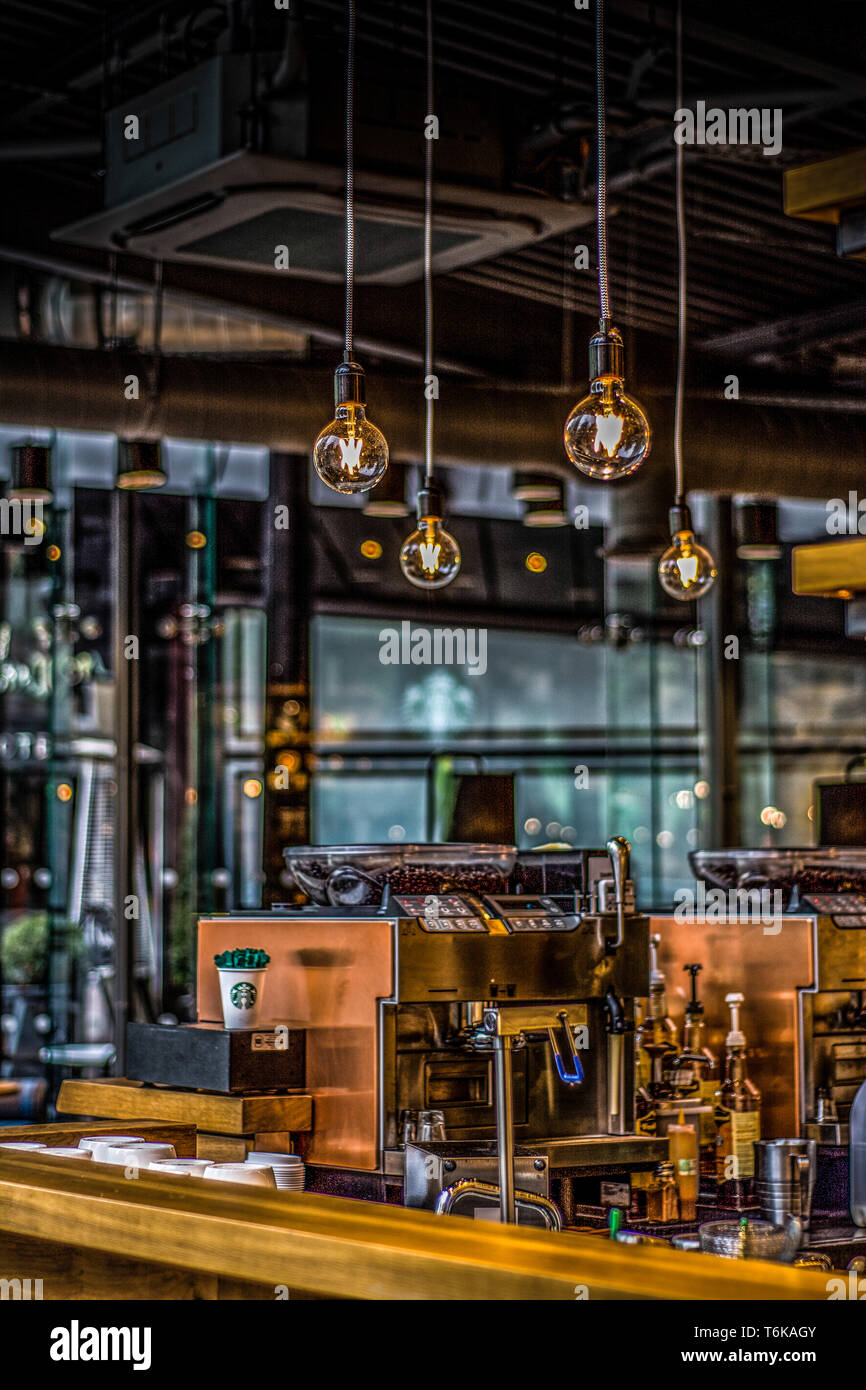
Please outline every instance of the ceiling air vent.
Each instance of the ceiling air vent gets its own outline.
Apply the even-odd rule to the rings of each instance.
[[[338,281],[345,275],[345,198],[340,142],[329,124],[339,102],[317,111],[305,94],[282,105],[271,125],[267,153],[249,149],[242,117],[248,85],[248,56],[223,55],[108,114],[107,129],[107,209],[54,233],[57,239],[88,246],[116,248],[155,258],[252,271],[274,271],[278,247],[288,247],[288,273],[315,280]],[[447,271],[495,257],[592,220],[592,209],[529,193],[513,194],[504,185],[505,154],[492,132],[470,122],[468,135],[452,133],[435,192],[433,271]],[[392,135],[359,112],[356,179],[356,276],[359,283],[400,285],[420,278],[423,270],[423,215],[422,152],[414,112]]]

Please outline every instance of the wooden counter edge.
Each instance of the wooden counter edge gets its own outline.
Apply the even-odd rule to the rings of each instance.
[[[827,1276],[776,1265],[729,1261],[653,1247],[618,1247],[600,1238],[496,1226],[383,1205],[308,1194],[270,1194],[144,1172],[133,1181],[114,1169],[13,1151],[0,1151],[0,1229],[19,1235],[279,1288],[297,1289],[323,1296],[394,1300],[575,1300],[622,1299],[827,1300]]]

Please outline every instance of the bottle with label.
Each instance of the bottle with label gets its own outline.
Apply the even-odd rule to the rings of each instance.
[[[673,1165],[679,1200],[679,1214],[682,1221],[695,1221],[697,1212],[698,1184],[698,1135],[694,1125],[686,1124],[684,1112],[680,1110],[677,1123],[669,1125],[667,1131],[670,1153],[670,1160]]]
[[[677,1099],[700,1100],[702,1106],[708,1107],[700,1116],[698,1136],[700,1148],[700,1171],[702,1177],[714,1181],[716,1169],[716,1126],[714,1117],[715,1099],[719,1084],[719,1071],[715,1054],[705,1045],[705,1031],[704,1006],[697,996],[697,977],[703,966],[698,963],[684,965],[684,970],[691,975],[691,997],[686,1006],[684,1028],[683,1051],[673,1064],[671,1078]]]
[[[716,1177],[719,1204],[740,1208],[754,1204],[755,1144],[760,1138],[760,1093],[748,1077],[746,1061],[746,1039],[740,1028],[739,1012],[744,1000],[743,994],[731,993],[724,999],[731,1011],[731,1028],[726,1040],[726,1077],[716,1093],[717,1156]]]
[[[669,1160],[658,1164],[647,1191],[647,1222],[659,1223],[675,1221],[679,1218],[679,1201],[674,1166]]]
[[[661,941],[661,935],[653,934],[650,938],[651,963],[649,1004],[647,1014],[637,1028],[638,1059],[637,1064],[637,1085],[654,1098],[673,1096],[669,1076],[670,1065],[679,1052],[678,1032],[668,1013],[665,975],[658,967],[658,952]]]

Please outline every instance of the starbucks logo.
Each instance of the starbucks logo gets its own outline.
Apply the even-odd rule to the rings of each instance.
[[[255,1003],[257,996],[257,987],[250,982],[242,981],[232,985],[230,992],[230,999],[233,1006],[239,1009],[251,1009]]]

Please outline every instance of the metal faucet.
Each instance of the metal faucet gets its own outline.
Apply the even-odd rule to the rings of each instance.
[[[624,837],[614,836],[607,841],[606,848],[611,860],[613,875],[616,913],[617,917],[617,933],[615,938],[608,938],[607,945],[609,951],[616,951],[623,943],[625,935],[625,885],[629,877],[630,857],[630,844]]]
[[[583,1068],[574,1046],[574,1039],[566,1010],[548,1004],[507,1006],[502,1008],[495,1004],[486,1004],[480,1031],[493,1042],[500,1207],[501,1222],[516,1223],[514,1165],[513,1068],[512,1048],[525,1045],[527,1034],[546,1033],[551,1045],[560,1079],[566,1084],[579,1085],[584,1079]]]

